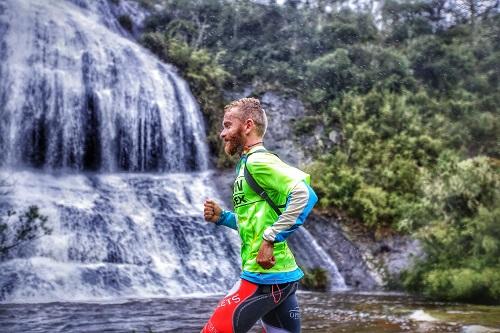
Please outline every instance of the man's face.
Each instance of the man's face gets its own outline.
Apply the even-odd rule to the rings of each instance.
[[[226,154],[231,155],[242,152],[244,147],[245,142],[244,127],[244,123],[239,117],[238,111],[235,107],[226,112],[223,119],[223,129],[220,135],[224,142],[224,149]]]

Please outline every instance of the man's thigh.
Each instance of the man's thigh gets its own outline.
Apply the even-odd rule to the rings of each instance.
[[[294,291],[278,306],[266,314],[262,318],[262,325],[266,333],[299,333],[301,329],[299,308],[297,298]]]
[[[255,284],[245,280],[240,280],[233,288],[218,304],[213,314],[203,329],[202,333],[241,333],[246,332],[263,316],[284,302],[289,295],[296,290],[296,283],[287,284],[282,288],[274,290],[268,290],[270,287]]]
[[[244,332],[242,331],[236,330],[238,322],[240,310],[237,310],[246,302],[250,302],[258,296],[259,292],[259,286],[248,281],[240,279],[233,287],[223,299],[218,304],[214,312],[202,331],[202,333],[223,333]],[[257,321],[259,317],[254,320]]]

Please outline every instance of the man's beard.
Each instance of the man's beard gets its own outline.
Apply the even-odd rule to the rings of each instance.
[[[231,156],[235,155],[237,153],[241,155],[243,151],[244,145],[244,139],[243,135],[241,131],[239,131],[235,136],[229,139],[229,141],[225,142],[224,143],[224,149],[225,153]]]

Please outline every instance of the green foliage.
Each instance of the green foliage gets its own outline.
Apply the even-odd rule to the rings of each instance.
[[[215,109],[225,104],[221,88],[238,88],[249,83],[262,87],[290,90],[309,103],[308,107],[318,112],[327,109],[330,103],[348,93],[366,94],[373,90],[383,92],[424,96],[431,109],[413,102],[419,113],[445,117],[425,124],[437,128],[437,120],[447,128],[437,129],[449,136],[447,143],[467,155],[484,154],[498,157],[498,117],[497,106],[500,101],[498,68],[499,64],[498,16],[486,6],[471,14],[445,1],[385,1],[382,10],[382,29],[377,29],[374,18],[368,13],[344,9],[339,12],[325,12],[322,6],[304,5],[300,8],[292,3],[280,6],[273,3],[266,5],[244,1],[227,2],[223,0],[195,1],[169,0],[164,2],[164,9],[147,18],[144,44],[166,61],[172,62],[179,67],[189,81],[207,114],[216,116],[208,118],[210,143],[214,152],[222,152],[216,143],[220,120]],[[445,20],[446,15],[451,15],[453,24]],[[210,66],[196,66],[199,61]]]
[[[369,226],[375,226],[388,215],[389,212],[388,193],[381,188],[367,185],[365,185],[355,192],[353,198],[352,207],[353,213],[358,213],[360,218]]]
[[[498,277],[500,274],[500,267],[494,268],[487,268],[480,270],[476,270],[468,268],[446,269],[441,269],[432,270],[423,274],[423,287],[426,294],[433,297],[448,300],[473,301],[483,303],[494,303],[500,301],[500,281]]]
[[[342,90],[351,88],[355,85],[356,79],[356,73],[351,72],[352,63],[349,57],[349,53],[346,49],[340,48],[333,52],[316,59],[307,65],[309,69],[308,76],[310,79],[310,85],[319,89],[324,89],[326,93],[323,99],[336,97]]]
[[[434,31],[433,23],[440,19],[439,14],[434,11],[433,4],[429,1],[402,2],[395,0],[384,1],[382,12],[384,23],[390,24],[391,28],[388,32],[387,42],[395,43],[401,43],[409,39],[419,36],[430,34]]]
[[[331,123],[340,124],[342,131],[342,142],[336,146],[334,153],[323,157],[313,164],[310,169],[314,185],[321,195],[320,205],[325,208],[333,206],[348,212],[352,216],[375,228],[391,226],[397,229],[404,229],[400,222],[408,210],[420,195],[419,177],[423,168],[433,165],[439,154],[440,150],[446,147],[445,141],[426,123],[435,121],[433,117],[423,117],[419,110],[423,96],[416,98],[409,94],[398,94],[387,92],[380,93],[373,91],[365,96],[347,94],[335,102],[327,112]]]
[[[433,36],[425,36],[427,37],[416,38],[409,46],[412,50],[412,57],[411,59],[416,76],[424,82],[443,93],[450,91],[464,78],[471,74],[473,70],[473,62],[469,61],[472,57],[470,46],[462,44],[453,45],[446,45],[440,38]]]
[[[18,222],[12,224],[11,217],[17,213],[11,211],[7,212],[6,216],[0,219],[0,259],[5,257],[11,249],[12,249],[28,242],[38,239],[44,235],[51,234],[52,230],[46,226],[48,217],[40,214],[38,206],[31,206],[24,212],[18,216]]]
[[[320,198],[319,205],[325,208],[330,207],[335,207],[347,210],[349,209],[349,200],[352,198],[362,185],[362,177],[358,174],[354,173],[346,164],[345,166],[346,156],[338,151],[335,157],[326,157],[322,160],[314,162],[307,167],[307,171],[313,176],[313,185]]]
[[[311,269],[306,269],[302,268],[303,272],[304,272],[304,276],[300,283],[303,288],[307,290],[324,291],[328,290],[329,282],[329,275],[328,271],[320,267],[316,267]]]
[[[498,277],[500,272],[500,176],[497,162],[485,157],[478,157],[462,161],[453,156],[442,156],[435,172],[426,174],[423,178],[423,195],[420,201],[420,211],[411,217],[423,226],[416,233],[423,243],[427,256],[424,261],[417,262],[415,268],[407,274],[404,282],[411,289],[422,290],[429,295],[452,300],[462,300],[484,302],[500,302],[500,286]]]
[[[373,42],[377,40],[379,35],[373,19],[368,13],[356,13],[351,10],[342,10],[341,12],[333,14],[325,24],[318,27],[319,32],[318,37],[320,40],[320,44],[323,50],[328,52],[339,47],[360,43]]]
[[[379,47],[356,45],[348,49],[338,48],[333,53],[328,53],[308,63],[306,75],[308,87],[314,92],[306,98],[315,106],[325,101],[329,101],[340,96],[344,91],[352,91],[366,93],[374,88],[396,92],[400,92],[404,90],[413,90],[415,85],[411,72],[409,61],[404,55],[395,50],[389,50]],[[318,90],[323,93],[318,95]]]
[[[319,121],[318,117],[312,116],[307,116],[300,119],[293,124],[295,133],[299,134],[299,135],[311,133],[314,129],[318,121]]]

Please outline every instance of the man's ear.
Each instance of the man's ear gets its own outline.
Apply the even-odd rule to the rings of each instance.
[[[244,126],[245,130],[245,134],[248,134],[254,129],[255,125],[254,120],[249,118],[249,119],[246,120]]]

